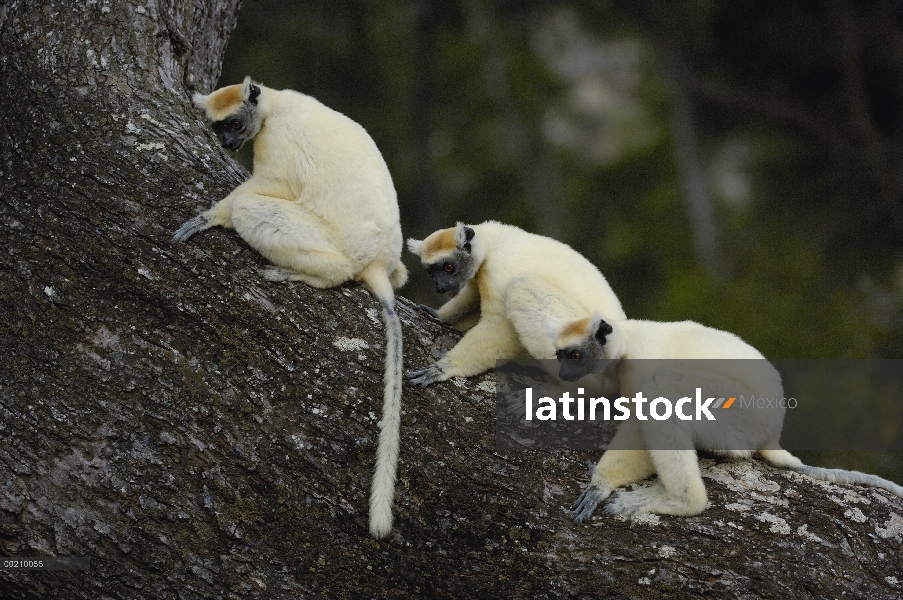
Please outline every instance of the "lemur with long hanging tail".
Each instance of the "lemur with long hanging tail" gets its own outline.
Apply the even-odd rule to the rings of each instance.
[[[252,138],[254,146],[253,176],[208,210],[185,222],[175,233],[172,241],[183,242],[194,234],[214,226],[233,228],[246,242],[274,264],[261,273],[269,281],[299,280],[318,288],[330,288],[351,280],[365,283],[381,303],[387,338],[383,413],[370,501],[370,533],[378,539],[389,534],[392,528],[392,506],[399,448],[402,377],[402,329],[394,307],[394,289],[404,285],[408,273],[400,258],[402,238],[396,192],[383,157],[363,127],[311,97],[291,90],[275,90],[252,82],[249,77],[241,84],[224,87],[208,95],[194,94],[194,103],[205,111],[223,147],[236,151]]]

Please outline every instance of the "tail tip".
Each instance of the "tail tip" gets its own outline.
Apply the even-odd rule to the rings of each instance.
[[[392,530],[392,518],[390,513],[387,517],[386,515],[371,514],[369,526],[369,530],[372,537],[376,539],[382,539],[388,536]]]
[[[377,475],[374,481],[374,488],[370,496],[369,525],[370,534],[376,539],[381,539],[387,536],[391,533],[393,524],[392,505],[392,500],[394,493],[394,486],[385,489],[385,485],[377,485],[377,483],[385,484],[385,478],[382,478]]]

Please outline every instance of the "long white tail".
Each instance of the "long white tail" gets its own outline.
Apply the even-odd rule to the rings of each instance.
[[[890,481],[874,475],[850,470],[826,468],[804,465],[803,466],[792,469],[813,478],[837,483],[863,485],[875,487],[883,489],[899,497],[903,498],[903,487]]]
[[[401,398],[402,392],[402,339],[401,324],[394,308],[394,296],[390,294],[388,298],[380,297],[387,336],[384,381],[385,385],[384,400],[375,468],[372,484],[370,500],[370,516],[369,527],[371,535],[376,538],[383,538],[391,532],[393,519],[392,508],[400,443]]]
[[[759,450],[763,457],[775,466],[786,468],[816,479],[836,483],[846,484],[863,485],[880,488],[900,497],[903,497],[903,487],[890,481],[874,475],[850,470],[816,467],[803,464],[800,460],[785,450]]]

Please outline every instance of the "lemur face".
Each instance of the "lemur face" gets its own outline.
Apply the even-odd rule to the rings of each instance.
[[[606,337],[613,332],[612,326],[603,320],[586,318],[567,325],[559,332],[556,344],[556,357],[560,364],[559,377],[565,381],[575,381],[597,370],[601,361],[606,358],[605,351]]]
[[[583,377],[591,372],[591,348],[581,345],[556,350],[556,357],[560,363],[560,368],[559,377],[565,381],[575,381]]]
[[[219,139],[222,146],[232,151],[237,151],[249,140],[256,136],[259,130],[259,125],[256,118],[256,104],[244,104],[237,112],[224,119],[212,123],[212,128]]]
[[[434,280],[436,294],[446,294],[450,297],[456,296],[467,282],[472,278],[475,273],[472,256],[469,251],[456,251],[435,262],[425,266],[426,273]]]
[[[437,231],[422,241],[408,239],[408,248],[414,253],[420,256],[427,274],[434,280],[436,293],[446,294],[450,297],[456,296],[468,281],[475,276],[479,266],[474,256],[472,242],[476,232],[471,228],[460,224],[455,228]]]
[[[205,110],[215,132],[224,148],[234,151],[240,149],[246,142],[256,136],[262,125],[258,102],[261,91],[260,87],[252,83],[249,77],[241,84],[224,87],[206,96],[195,94],[194,103]]]

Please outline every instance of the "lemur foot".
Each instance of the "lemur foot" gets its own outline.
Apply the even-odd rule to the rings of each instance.
[[[592,515],[598,504],[604,500],[610,495],[610,491],[606,493],[594,484],[589,484],[581,495],[574,503],[571,508],[571,518],[573,522],[577,524],[581,523]]]
[[[411,383],[425,387],[435,382],[444,380],[445,378],[443,370],[436,363],[427,367],[407,373],[407,377]]]
[[[656,484],[652,486],[631,491],[619,491],[609,502],[605,508],[605,512],[614,516],[627,516],[635,514],[658,512],[656,508],[661,502],[664,489]]]
[[[424,312],[431,317],[436,320],[442,322],[436,310],[426,305],[422,304],[418,304],[415,308],[420,311]]]
[[[263,268],[258,271],[261,276],[265,279],[272,282],[278,282],[290,280],[293,273],[289,271],[273,265]]]
[[[193,235],[198,232],[208,228],[208,219],[203,214],[192,218],[183,223],[179,229],[174,233],[171,241],[175,243],[183,242],[187,240]]]

